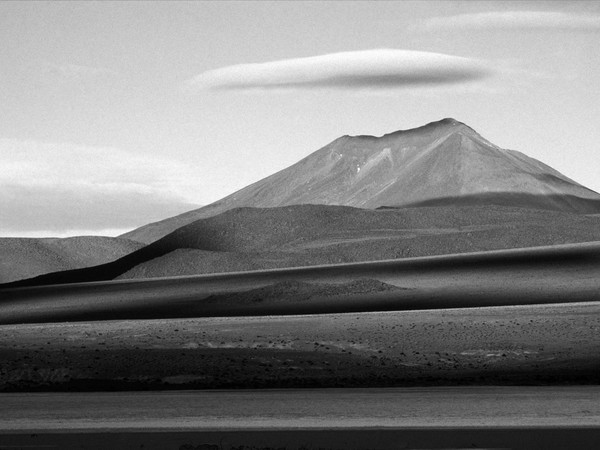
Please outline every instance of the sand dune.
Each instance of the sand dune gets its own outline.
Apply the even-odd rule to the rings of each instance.
[[[486,204],[499,204],[574,212],[600,213],[600,195],[582,186],[548,166],[519,152],[501,149],[488,141],[466,125],[453,119],[445,119],[415,129],[399,131],[379,137],[369,136],[343,136],[291,166],[244,188],[210,205],[162,221],[149,224],[127,233],[122,236],[147,243],[153,242],[175,230],[196,220],[213,216],[236,207],[273,207],[302,204],[344,205],[365,208],[375,208],[385,206],[402,206],[444,199],[445,206],[454,199],[482,196],[479,201],[486,200]]]
[[[360,263],[211,275],[72,284],[6,289],[0,290],[0,323],[9,323],[185,317],[331,313],[399,310],[596,301],[600,293],[598,272],[600,265],[600,242],[558,246]],[[300,283],[288,293],[280,289],[282,283]]]
[[[0,238],[0,284],[21,279],[29,278],[46,273],[92,266],[109,262],[122,257],[144,246],[138,242],[120,238],[93,236],[81,236],[69,238],[44,238],[40,239],[30,238]]]

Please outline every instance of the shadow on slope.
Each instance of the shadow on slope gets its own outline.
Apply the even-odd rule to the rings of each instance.
[[[0,324],[154,318],[285,315],[426,309],[598,301],[598,275],[600,263],[600,242],[538,248],[518,249],[348,264],[196,276],[42,286],[0,290]]]
[[[446,206],[377,210],[370,210],[338,206],[312,205],[296,205],[276,208],[237,208],[207,219],[202,219],[183,227],[155,242],[114,262],[85,269],[59,272],[5,285],[11,287],[110,280],[115,278],[160,277],[318,265],[473,252],[509,248],[530,247],[600,240],[600,218],[559,212],[497,206]]]
[[[453,205],[460,206],[474,206],[493,205],[536,209],[551,210],[583,214],[596,214],[600,213],[600,200],[588,198],[584,198],[571,195],[536,195],[524,193],[512,192],[487,192],[487,193],[435,198],[414,202],[396,206],[391,205],[382,207],[379,209],[394,208],[428,207]]]
[[[143,244],[128,239],[98,236],[79,236],[67,238],[0,238],[0,282],[9,282],[32,277],[42,274],[98,265],[113,261],[141,248]]]

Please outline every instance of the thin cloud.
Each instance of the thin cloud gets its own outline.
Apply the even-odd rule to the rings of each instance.
[[[482,61],[444,54],[407,50],[380,49],[374,50],[347,52],[253,64],[244,64],[225,67],[205,72],[183,84],[186,91],[216,90],[252,90],[321,89],[382,90],[414,86],[431,86],[463,84],[490,76],[493,72],[490,66]]]
[[[40,235],[39,230],[46,230],[46,236],[60,236],[80,234],[82,229],[87,230],[85,234],[100,234],[107,229],[116,228],[130,230],[142,225],[186,212],[199,206],[185,203],[178,199],[164,195],[160,197],[149,193],[128,190],[108,191],[87,186],[78,186],[73,185],[45,187],[26,187],[18,186],[2,186],[3,193],[0,197],[0,208],[3,213],[0,223],[0,232],[2,236],[25,236]]]
[[[504,29],[554,30],[589,31],[600,31],[600,16],[586,16],[562,12],[550,11],[494,11],[490,12],[464,14],[430,18],[412,28],[414,30],[428,31],[455,30],[481,30]]]
[[[47,229],[55,234],[77,229],[96,230],[112,228],[131,228],[187,211],[197,206],[193,200],[191,193],[199,191],[195,184],[196,174],[184,164],[148,155],[138,155],[118,149],[4,139],[0,139],[0,158],[3,162],[3,169],[0,173],[0,233],[13,235]]]

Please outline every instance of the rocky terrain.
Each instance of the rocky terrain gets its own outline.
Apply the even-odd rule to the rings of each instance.
[[[600,307],[597,302],[559,305],[547,305],[328,315],[120,321],[0,326],[0,391],[65,390],[231,388],[448,385],[463,384],[519,385],[530,384],[596,384],[600,382],[600,352],[597,343],[600,336]]]

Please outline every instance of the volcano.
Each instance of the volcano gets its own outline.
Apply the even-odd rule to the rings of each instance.
[[[301,204],[341,205],[365,208],[448,205],[490,204],[583,213],[600,213],[600,194],[581,185],[541,162],[516,151],[502,149],[488,141],[467,125],[450,117],[415,129],[399,131],[381,136],[342,136],[293,165],[246,187],[214,203],[192,211],[138,228],[121,236],[144,243],[151,243],[173,231],[196,220],[213,216],[237,207],[274,207]]]

